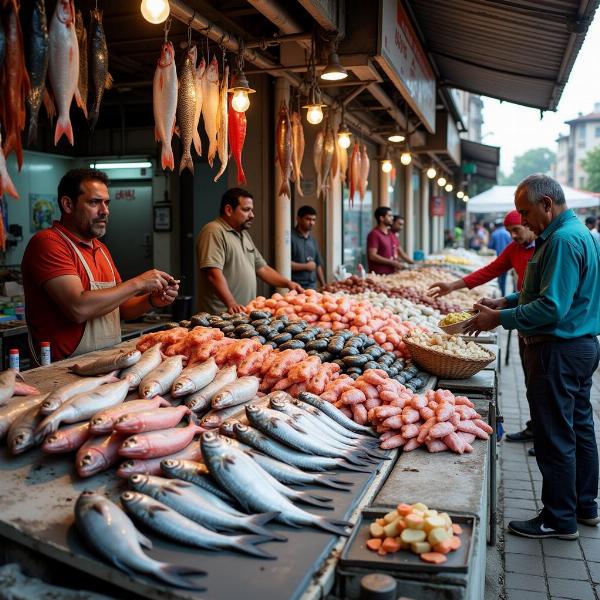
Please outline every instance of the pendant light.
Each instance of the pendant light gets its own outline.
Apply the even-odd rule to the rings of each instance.
[[[337,81],[342,80],[348,77],[348,74],[344,67],[340,64],[339,57],[335,50],[329,54],[327,67],[321,72],[320,78],[327,81]]]
[[[240,51],[237,58],[237,71],[232,78],[228,92],[233,94],[231,106],[236,112],[246,112],[250,105],[250,100],[248,94],[255,93],[256,90],[252,89],[249,84],[243,70],[244,61],[243,56],[244,52],[243,47],[240,47]]]
[[[453,191],[453,184],[451,183],[447,183],[444,188],[446,192],[448,192],[449,193]]]
[[[168,0],[142,0],[141,5],[141,12],[144,18],[149,22],[153,24],[158,24],[164,22],[168,17],[170,13],[170,8]]]
[[[345,123],[344,114],[345,106],[342,102],[341,113],[341,121],[338,129],[337,136],[337,142],[341,149],[348,149],[351,143],[351,132]]]
[[[464,191],[460,190],[456,193],[456,197],[459,199],[463,199],[465,195]]]
[[[438,186],[441,188],[445,186],[447,182],[446,178],[444,176],[440,176],[437,181]]]
[[[309,87],[308,103],[301,108],[307,108],[307,121],[311,124],[316,125],[322,122],[323,118],[323,113],[322,108],[327,105],[321,103],[321,94],[316,77],[315,58],[315,42],[313,37],[311,45],[311,52],[308,60],[307,71],[307,80]]]
[[[393,168],[393,165],[390,156],[389,148],[386,148],[386,151],[385,156],[381,163],[381,171],[386,174],[391,172]]]
[[[430,179],[434,179],[436,177],[437,173],[437,172],[433,165],[429,167],[426,172],[426,176]]]
[[[391,142],[394,143],[400,143],[404,142],[406,138],[404,134],[402,132],[397,124],[396,123],[394,131],[389,135],[387,139]]]

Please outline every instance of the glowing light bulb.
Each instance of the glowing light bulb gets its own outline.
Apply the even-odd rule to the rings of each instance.
[[[341,148],[345,149],[349,148],[349,147],[351,143],[350,134],[345,132],[340,132],[342,133],[338,133],[338,144]]]
[[[311,124],[316,125],[322,122],[323,118],[323,113],[322,109],[320,105],[315,104],[308,107],[307,114],[307,121]]]
[[[381,164],[381,169],[383,173],[389,173],[391,172],[393,167],[392,163],[390,159],[384,159]]]
[[[438,178],[437,182],[438,186],[443,187],[446,185],[447,181],[445,177],[442,176]]]
[[[410,164],[412,160],[412,155],[408,152],[403,152],[400,157],[400,160],[402,164],[406,166]]]
[[[170,12],[170,8],[168,0],[142,0],[141,5],[141,12],[144,18],[149,22],[153,24],[158,24],[164,22],[168,17]]]
[[[232,107],[235,111],[240,112],[246,112],[250,106],[250,102],[248,93],[244,90],[239,89],[234,92],[232,99]]]
[[[465,195],[463,191],[461,190],[459,191],[458,191],[456,195],[458,199],[463,199]]]
[[[453,190],[453,185],[451,183],[447,183],[444,188],[446,192],[452,192]]]
[[[435,168],[431,167],[427,170],[426,174],[429,179],[433,179],[435,178],[437,173]]]
[[[395,143],[400,143],[404,141],[405,141],[405,136],[396,132],[388,136],[388,141]]]
[[[463,198],[464,203],[465,202],[468,202],[469,198],[469,196],[465,194]]]

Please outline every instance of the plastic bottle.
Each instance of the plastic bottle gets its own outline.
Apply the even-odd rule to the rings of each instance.
[[[40,347],[40,362],[41,366],[47,366],[51,364],[51,351],[49,342],[41,342]]]
[[[20,363],[19,350],[15,348],[9,350],[9,368],[12,369],[19,371],[20,367]]]

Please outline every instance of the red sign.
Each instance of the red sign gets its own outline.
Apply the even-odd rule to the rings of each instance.
[[[438,196],[432,196],[430,199],[430,216],[445,216],[445,198]]]
[[[135,189],[121,189],[115,192],[115,200],[135,200]]]

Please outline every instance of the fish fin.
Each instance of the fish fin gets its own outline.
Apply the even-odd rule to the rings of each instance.
[[[88,115],[86,103],[83,100],[80,93],[79,89],[78,88],[75,92],[75,98],[77,106],[82,110],[84,114],[86,119],[88,118]]]
[[[295,184],[295,188],[296,192],[299,196],[304,197],[304,194],[302,189],[301,188],[300,176],[296,180]]]
[[[187,489],[194,486],[191,484],[182,480],[170,480],[166,485],[165,483],[165,488],[169,491],[175,494],[182,495],[181,489]]]
[[[240,185],[248,183],[246,178],[245,173],[240,165],[238,172],[237,184]]]
[[[213,167],[214,157],[216,156],[217,150],[217,144],[216,140],[210,140],[209,148],[208,153],[208,161],[211,168]]]
[[[154,517],[155,512],[156,513],[163,512],[168,512],[169,508],[165,506],[158,504],[153,504],[152,506],[148,507],[148,513],[150,517]]]
[[[225,161],[222,162],[219,170],[213,181],[215,182],[219,181],[218,180],[224,172],[226,168],[228,163],[226,159]]]
[[[321,517],[317,519],[316,525],[322,529],[329,532],[337,534],[337,535],[346,537],[350,535],[345,529],[352,526],[351,522],[336,520],[328,519]]]
[[[166,169],[174,170],[174,158],[172,149],[163,144],[161,154],[161,165],[164,171]]]
[[[343,460],[339,463],[339,467],[349,471],[362,472],[366,473],[370,473],[374,470],[365,465],[359,466]]]
[[[296,173],[294,168],[293,170],[292,168],[290,175],[290,181],[293,183],[295,183],[297,179]]]
[[[112,77],[110,73],[108,73],[106,74],[105,83],[105,89],[111,89],[114,83],[113,77]]]
[[[247,529],[256,534],[268,536],[273,540],[280,541],[287,541],[286,537],[272,532],[264,527],[268,523],[279,517],[279,511],[274,511],[272,512],[261,513],[253,515],[246,520]]]
[[[43,102],[48,116],[50,120],[53,120],[56,115],[56,109],[53,98],[50,91],[46,88],[43,95]]]
[[[255,535],[243,535],[241,536],[235,536],[232,540],[233,542],[232,547],[247,554],[262,558],[271,559],[275,559],[276,557],[268,553],[264,550],[253,545],[272,540],[269,536]]]
[[[202,157],[202,152],[201,139],[198,131],[196,130],[193,134],[193,142],[195,150],[198,156]]]
[[[343,491],[350,491],[350,487],[354,485],[354,483],[349,481],[342,480],[334,478],[324,475],[317,475],[315,481],[319,484],[326,487]]]
[[[181,174],[186,167],[194,175],[194,169],[193,160],[190,153],[188,152],[183,154],[180,162],[179,173]]]
[[[205,588],[187,580],[186,577],[191,576],[205,576],[206,572],[198,568],[181,566],[165,563],[163,563],[152,573],[158,578],[172,585],[182,588],[192,589],[198,591],[206,591],[206,588]]]
[[[291,196],[291,192],[289,184],[289,181],[284,179],[282,182],[279,192],[279,196],[285,196],[289,199]]]
[[[138,530],[136,530],[138,542],[139,542],[141,546],[149,550],[153,549],[153,544],[151,540],[144,535]]]
[[[308,432],[297,424],[293,419],[289,418],[286,422],[294,429],[300,433],[303,434],[308,435]]]
[[[73,132],[72,127],[69,116],[67,115],[66,119],[63,117],[58,119],[55,131],[54,144],[57,145],[62,136],[65,135],[70,143],[74,146]]]
[[[159,131],[157,126],[155,126],[154,137],[155,137],[155,141],[158,142],[160,141],[160,136]]]
[[[8,175],[4,178],[0,177],[0,195],[5,193],[11,196],[16,199],[19,199],[19,195],[11,179]]]
[[[173,126],[172,135],[176,135],[176,136],[180,137],[180,130],[179,126],[178,126],[174,124]]]

